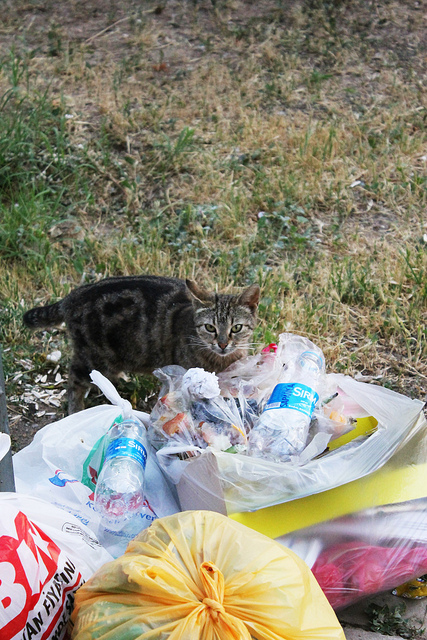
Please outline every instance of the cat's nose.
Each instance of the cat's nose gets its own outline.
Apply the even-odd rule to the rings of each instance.
[[[218,344],[220,348],[224,351],[227,346],[228,346],[228,342],[219,343],[221,342],[218,343]]]

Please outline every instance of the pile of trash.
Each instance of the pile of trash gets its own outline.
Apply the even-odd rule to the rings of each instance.
[[[427,538],[425,528],[427,508],[427,425],[421,401],[342,375],[326,372],[325,356],[316,344],[301,336],[285,333],[259,353],[239,361],[218,375],[197,368],[165,367],[154,372],[163,385],[151,414],[135,411],[104,376],[94,370],[90,376],[111,403],[73,414],[38,431],[32,443],[12,457],[17,494],[0,494],[3,514],[0,544],[0,561],[8,568],[0,586],[4,590],[0,622],[10,638],[104,638],[120,624],[135,638],[150,627],[167,635],[185,630],[189,638],[202,638],[211,624],[221,634],[228,625],[230,637],[277,637],[267,625],[245,615],[243,622],[227,594],[235,576],[248,571],[263,608],[271,607],[270,621],[278,612],[290,638],[309,632],[316,639],[345,638],[332,610],[427,573]],[[301,613],[304,602],[293,602],[285,577],[310,572],[303,582],[323,612],[313,627]],[[225,538],[237,527],[241,541],[248,540],[240,564],[228,563],[212,531]],[[276,579],[270,560],[259,567],[248,555],[251,548],[265,546],[267,557],[276,557],[285,581],[269,600],[264,587]],[[79,594],[71,628],[69,624],[75,590]],[[2,438],[2,456],[11,443]],[[138,576],[144,576],[145,603]],[[170,614],[178,599],[181,607]]]
[[[170,366],[153,372],[163,382],[160,396],[150,416],[149,438],[154,447],[189,445],[188,454],[194,456],[194,447],[249,455],[275,462],[305,463],[323,452],[330,442],[355,429],[357,419],[370,415],[339,387],[339,377],[325,374],[325,361],[322,351],[308,339],[292,334],[281,334],[278,345],[272,343],[259,354],[236,362],[218,376],[200,369],[184,369],[178,366]]]
[[[325,372],[324,356],[320,349],[306,338],[286,333],[280,336],[277,345],[269,345],[261,353],[238,361],[217,376],[197,369],[185,370],[179,367],[166,367],[155,372],[163,384],[158,400],[148,420],[148,438],[157,452],[157,460],[168,480],[176,486],[182,508],[218,508],[218,500],[222,503],[221,512],[228,514],[256,510],[326,491],[361,478],[378,470],[390,459],[405,439],[413,437],[425,425],[422,413],[423,404],[379,386],[358,382],[347,376]],[[207,486],[209,495],[202,495]]]

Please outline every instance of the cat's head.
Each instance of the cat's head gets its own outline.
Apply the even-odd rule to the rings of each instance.
[[[205,355],[210,355],[206,352],[211,351],[211,357],[216,360],[226,359],[228,363],[246,355],[251,345],[253,331],[256,324],[260,290],[258,284],[253,284],[245,289],[239,294],[233,295],[210,292],[199,286],[192,280],[186,281],[194,309],[194,317],[198,340],[198,344],[201,348],[206,350]]]

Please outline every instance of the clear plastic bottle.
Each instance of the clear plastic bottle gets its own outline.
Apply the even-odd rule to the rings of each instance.
[[[103,464],[97,480],[94,503],[95,510],[99,512],[104,524],[113,530],[121,530],[126,524],[141,512],[144,501],[144,490],[145,470],[147,455],[147,443],[146,430],[143,424],[136,418],[130,418],[113,424],[108,433],[108,443]]]
[[[248,453],[255,457],[260,457],[278,462],[290,460],[292,456],[298,455],[305,448],[312,415],[319,397],[318,393],[325,367],[323,356],[314,351],[305,350],[288,363],[279,382],[274,389],[259,419],[250,434]]]

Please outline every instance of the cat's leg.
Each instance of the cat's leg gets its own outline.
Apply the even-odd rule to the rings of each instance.
[[[90,385],[89,368],[76,358],[73,358],[69,368],[68,389],[68,415],[75,413],[84,409],[84,400],[86,392]]]

